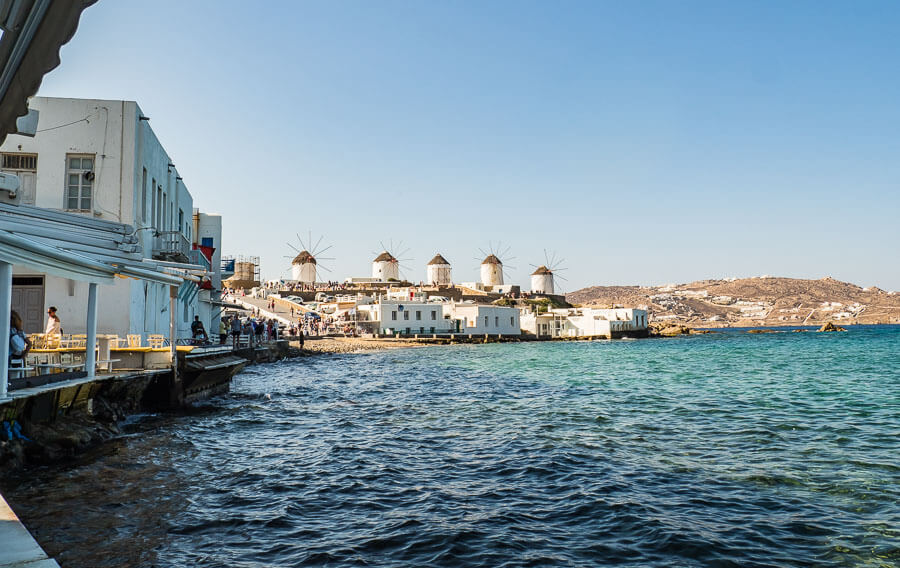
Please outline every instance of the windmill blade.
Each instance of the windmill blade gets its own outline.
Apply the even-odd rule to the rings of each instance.
[[[289,242],[285,243],[292,249],[298,253],[301,252],[300,250],[295,247]]]
[[[324,235],[320,235],[319,239],[318,240],[310,252],[315,255],[315,250],[317,250],[320,244],[324,237]]]
[[[335,257],[318,257],[317,255],[316,259],[317,261],[324,260],[335,260]]]
[[[568,281],[568,279],[558,274],[555,273],[552,275],[554,280],[557,279],[564,281]]]
[[[333,245],[328,245],[328,246],[321,250],[315,253],[312,255],[318,258],[318,255],[322,254],[332,248],[333,248]]]
[[[317,269],[322,269],[330,273],[332,272],[332,270],[322,265],[318,264],[316,265]]]

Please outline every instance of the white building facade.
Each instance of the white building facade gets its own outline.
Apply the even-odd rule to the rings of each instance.
[[[517,308],[479,304],[461,303],[448,303],[443,305],[445,315],[449,315],[451,320],[459,320],[458,332],[467,334],[480,335],[499,335],[508,336],[521,334],[520,313]]]
[[[366,314],[366,321],[379,322],[375,327],[379,333],[387,335],[400,334],[404,335],[429,334],[444,334],[456,331],[454,322],[450,319],[445,317],[444,309],[442,304],[418,301],[392,300],[382,300],[377,303],[357,306],[357,310],[362,314]]]
[[[627,336],[644,337],[648,331],[648,315],[646,310],[633,308],[602,309],[598,308],[570,308],[566,309],[555,309],[539,314],[527,310],[522,313],[521,321],[523,330],[538,337],[548,338],[567,337],[596,337],[613,338]]]
[[[221,217],[211,216],[198,224],[193,205],[193,199],[137,103],[126,101],[33,97],[29,106],[39,112],[38,133],[33,137],[10,135],[0,147],[1,170],[16,172],[25,187],[23,204],[74,213],[98,220],[130,225],[140,242],[146,258],[183,267],[192,265],[196,274],[214,278],[221,248]],[[105,286],[100,301],[97,327],[105,333],[168,333],[170,289],[165,284],[118,278],[112,286]],[[84,291],[86,284],[13,265],[13,304],[30,313],[40,313],[40,322],[33,315],[25,322],[27,332],[43,332],[45,307],[56,306],[65,333],[83,333]],[[188,336],[193,315],[201,315],[201,291],[187,286],[178,294],[176,323],[179,337]],[[214,293],[208,292],[203,313],[208,332],[212,325]],[[209,260],[198,248],[203,239],[215,252]],[[204,235],[196,234],[200,226]]]

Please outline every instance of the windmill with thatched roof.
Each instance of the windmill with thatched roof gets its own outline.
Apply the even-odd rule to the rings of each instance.
[[[555,253],[550,254],[544,249],[545,259],[545,264],[536,267],[535,271],[531,275],[531,292],[537,294],[544,294],[551,295],[555,294],[555,281],[557,278],[564,280],[566,279],[556,273],[564,269],[560,267],[564,259],[558,259]]]
[[[436,254],[432,260],[427,264],[427,282],[433,286],[447,286],[452,283],[451,274],[451,264],[440,254]]]
[[[322,260],[333,260],[333,258],[324,258],[319,255],[332,247],[330,245],[319,250],[323,237],[320,237],[313,247],[312,242],[311,231],[307,240],[305,243],[298,233],[297,238],[300,244],[299,248],[290,243],[286,243],[297,253],[293,258],[291,262],[291,274],[292,280],[306,284],[314,284],[317,280],[318,268],[328,269],[320,265],[317,259]]]

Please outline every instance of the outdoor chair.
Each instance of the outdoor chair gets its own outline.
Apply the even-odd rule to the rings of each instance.
[[[148,345],[152,348],[160,348],[165,347],[167,342],[164,336],[160,334],[153,334],[148,336]]]
[[[137,348],[141,347],[142,341],[142,336],[139,334],[128,334],[126,337],[126,346],[130,348]]]
[[[42,348],[47,349],[56,349],[60,348],[62,338],[61,334],[44,334],[44,343]]]

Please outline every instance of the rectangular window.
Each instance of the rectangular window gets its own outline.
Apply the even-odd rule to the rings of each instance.
[[[495,327],[499,327],[499,316],[495,316]]]
[[[424,327],[420,327],[420,331],[419,332],[420,334],[424,334]]]
[[[396,311],[392,311],[391,314],[391,319],[393,320],[397,320],[397,313]]]
[[[422,311],[418,310],[416,312],[416,320],[421,320],[421,312]]]
[[[409,320],[409,313],[408,311],[404,311],[404,320]]]
[[[178,230],[182,232],[182,227],[186,227],[185,223],[184,222],[184,214],[182,209],[178,209]],[[185,232],[186,234],[186,229]]]
[[[22,154],[2,153],[2,165],[0,169],[5,170],[28,171],[36,171],[37,163],[37,154]]]
[[[510,319],[510,326],[514,326],[514,316],[511,316]]]
[[[19,154],[3,153],[0,165],[0,171],[16,175],[19,179],[20,185],[19,191],[21,195],[21,203],[27,205],[34,205],[36,197],[36,178],[37,154]]]
[[[147,208],[148,176],[147,168],[143,168],[142,175],[142,181],[141,200],[140,211],[138,216],[141,221],[146,221]]]
[[[431,318],[432,320],[436,320],[436,313],[433,309],[431,312]]]
[[[92,184],[94,177],[94,155],[75,155],[67,154],[66,199],[65,208],[69,210],[88,211],[92,209],[93,188]]]
[[[434,334],[435,332],[435,328],[433,327],[430,328],[430,333]]]
[[[488,316],[484,316],[484,326],[487,327],[489,326],[489,318]]]

